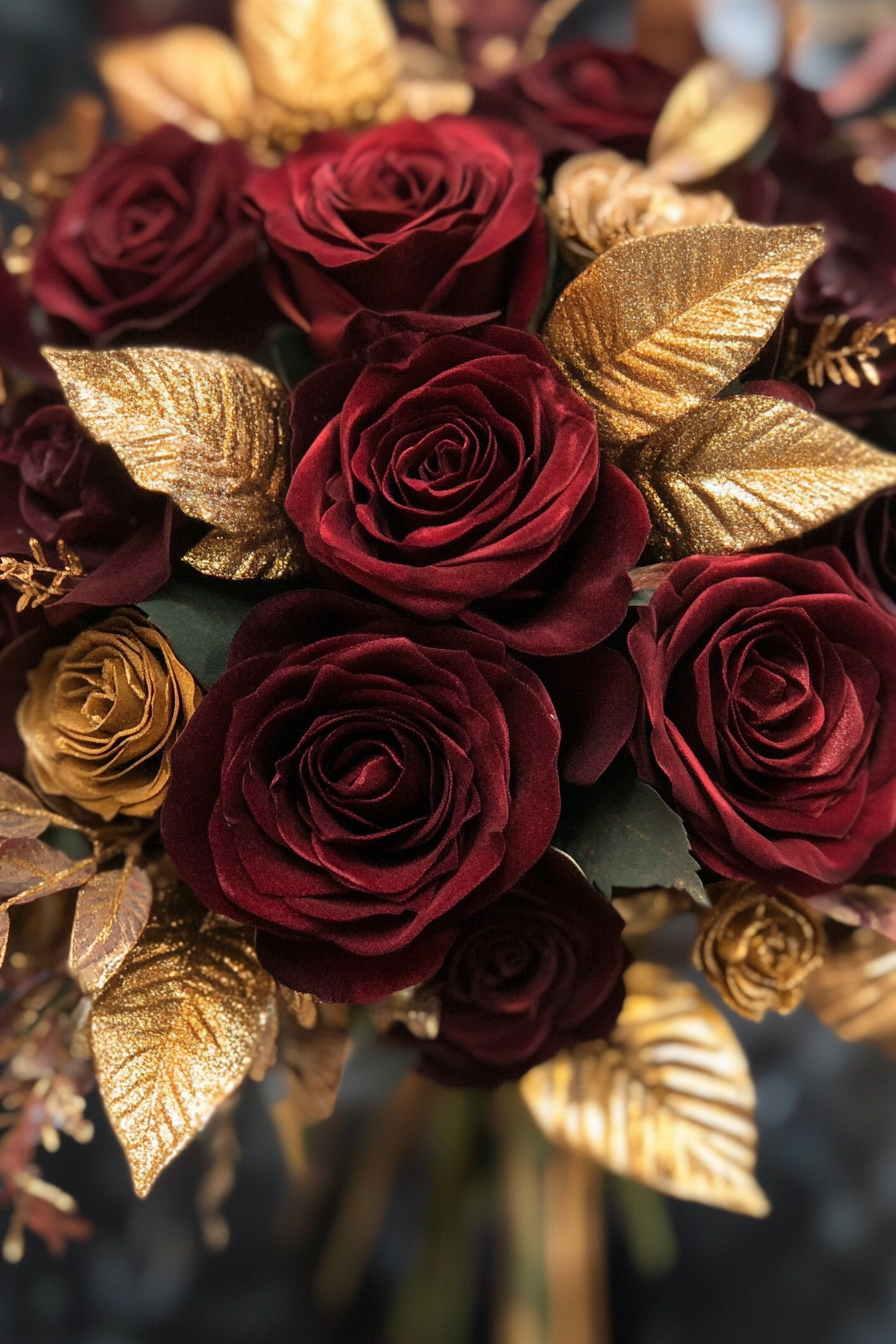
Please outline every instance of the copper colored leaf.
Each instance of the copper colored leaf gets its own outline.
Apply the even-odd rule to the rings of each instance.
[[[721,60],[707,59],[692,67],[671,93],[654,128],[648,151],[648,162],[656,175],[674,183],[691,183],[707,179],[744,156],[762,136],[768,127],[774,110],[774,94],[768,80],[745,81],[732,66]]]
[[[161,1170],[191,1141],[222,1102],[241,1084],[256,1055],[270,1014],[275,985],[254,956],[252,932],[207,913],[180,883],[161,886],[144,934],[93,1005],[92,1040],[100,1091],[114,1128],[125,1149],[138,1195],[146,1195]]]
[[[580,1045],[531,1070],[521,1081],[523,1096],[547,1137],[587,1154],[612,1171],[671,1195],[758,1217],[767,1215],[770,1206],[753,1176],[757,1135],[754,1121],[755,1093],[746,1058],[730,1026],[694,987],[660,966],[638,961],[626,972],[627,998],[611,1040]]]
[[[819,913],[844,924],[857,927],[861,926],[875,930],[896,942],[896,888],[878,884],[861,885],[849,883],[837,891],[806,897],[806,902]]]
[[[198,25],[182,25],[155,35],[111,42],[99,50],[98,66],[124,127],[140,136],[167,122],[179,126],[197,139],[212,143],[228,136],[246,138],[251,124],[253,93],[251,77],[242,54],[230,38],[218,30]]]
[[[281,1023],[280,1058],[292,1076],[290,1087],[294,1115],[299,1115],[304,1123],[316,1122],[328,1118],[333,1111],[345,1064],[351,1049],[351,1043],[344,1027],[325,1025],[321,1019],[313,1028],[303,1028],[289,1015]]]
[[[70,959],[72,969],[86,993],[93,994],[101,990],[117,971],[126,956],[138,941],[148,921],[152,899],[152,884],[147,874],[140,868],[128,863],[123,869],[96,874],[80,889],[73,924]]]
[[[820,227],[763,228],[751,225],[709,224],[633,241],[603,254],[567,287],[553,308],[544,331],[544,341],[568,378],[595,409],[603,451],[612,453],[621,446],[655,432],[722,390],[750,363],[773,332],[801,276],[824,249]]]
[[[301,571],[303,553],[300,538],[284,512],[283,501],[288,475],[287,447],[289,434],[286,391],[271,372],[237,356],[160,348],[99,351],[45,349],[45,355],[57,373],[71,407],[92,437],[111,444],[136,482],[146,489],[168,493],[186,514],[212,525],[212,530],[185,558],[201,572],[230,579],[281,578]]]
[[[831,954],[810,981],[807,994],[808,1002],[821,1021],[843,1039],[851,1042],[864,1041],[878,1045],[889,1055],[896,1055],[896,948],[890,939],[870,929],[860,929],[845,947]]]
[[[94,874],[96,865],[92,858],[74,859],[62,851],[34,838],[5,839],[0,844],[0,899],[6,909],[16,905],[25,904],[42,896],[80,886]]]
[[[37,838],[52,825],[72,826],[70,822],[49,811],[29,788],[11,776],[0,773],[0,836],[7,838]]]
[[[655,528],[651,540],[662,560],[675,560],[691,554],[723,554],[750,549],[799,535],[845,512],[879,489],[896,483],[896,457],[867,444],[842,428],[790,403],[758,395],[712,401],[623,455],[621,463],[644,495]]]

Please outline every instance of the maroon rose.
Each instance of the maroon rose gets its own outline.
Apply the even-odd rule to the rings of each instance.
[[[51,219],[37,247],[31,278],[33,294],[48,313],[71,323],[98,345],[107,344],[130,329],[158,329],[178,319],[255,260],[259,225],[244,210],[241,193],[250,167],[240,144],[203,144],[176,127],[166,126],[129,145],[104,146]]]
[[[617,1019],[625,994],[622,975],[628,960],[622,940],[623,921],[569,858],[552,848],[509,892],[468,919],[431,985],[441,1004],[439,1036],[433,1041],[413,1042],[423,1050],[420,1071],[443,1085],[484,1087],[519,1078],[526,1070],[579,1042],[607,1038]],[[402,1027],[393,1034],[410,1040]]]
[[[634,54],[604,48],[585,38],[561,43],[539,61],[494,81],[482,79],[473,110],[483,115],[503,117],[525,128],[545,154],[584,152],[605,144],[629,156],[644,158],[650,134],[675,82],[675,76],[648,60]]]
[[[335,131],[311,135],[278,169],[256,171],[247,193],[261,214],[272,253],[269,275],[273,296],[288,316],[310,331],[317,347],[327,354],[336,349],[346,320],[360,308],[380,312],[418,311],[449,315],[503,314],[510,326],[526,327],[535,311],[547,277],[546,227],[538,203],[539,154],[529,139],[518,129],[469,117],[444,116],[425,123],[403,121],[356,135]]]
[[[896,618],[896,487],[889,487],[872,496],[849,513],[835,519],[812,535],[819,542],[836,546],[843,551],[861,581],[871,590],[872,594],[885,611]]]
[[[714,872],[808,895],[832,888],[857,873],[877,843],[896,828],[896,622],[879,608],[835,548],[820,548],[800,557],[779,553],[722,557],[695,556],[680,562],[640,615],[628,642],[643,688],[643,705],[632,745],[640,776],[670,798],[686,825],[695,854]]]
[[[372,346],[367,362],[318,371],[295,389],[291,411],[296,469],[285,504],[314,558],[389,601],[423,618],[442,620],[455,617],[525,653],[555,655],[577,652],[597,644],[623,621],[632,588],[626,572],[640,556],[651,525],[640,493],[614,465],[600,462],[593,411],[569,386],[538,339],[510,329],[493,326],[424,340],[410,331]]]
[[[275,979],[326,1000],[370,1002],[434,974],[456,935],[458,918],[509,889],[546,849],[559,816],[558,729],[553,707],[540,681],[494,641],[461,628],[421,625],[349,597],[306,589],[270,599],[252,612],[231,647],[227,672],[210,691],[176,745],[161,826],[168,851],[182,877],[209,908],[258,927],[258,955]]]

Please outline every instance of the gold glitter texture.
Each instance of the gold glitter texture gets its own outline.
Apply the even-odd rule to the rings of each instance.
[[[707,59],[694,66],[673,89],[654,128],[648,151],[648,162],[656,173],[671,182],[688,183],[705,180],[742,158],[762,136],[770,124],[774,109],[774,93],[768,80],[744,81],[732,66],[721,60]]]
[[[187,515],[212,525],[212,532],[184,557],[200,572],[231,579],[283,578],[301,573],[304,555],[301,539],[284,512],[283,501],[288,482],[288,394],[271,372],[237,356],[162,348],[130,349],[102,352],[46,348],[44,353],[58,375],[71,408],[87,431],[98,441],[110,443],[136,482],[146,489],[168,493]]]
[[[661,560],[675,560],[691,554],[726,554],[772,543],[801,534],[846,511],[877,490],[896,483],[896,457],[871,446],[840,427],[790,403],[759,396],[741,396],[709,402],[671,426],[622,454],[621,464],[643,493],[655,528],[651,541]]]
[[[821,228],[707,224],[634,241],[603,254],[567,287],[553,308],[544,331],[545,343],[570,381],[595,410],[603,451],[612,457],[620,446],[654,433],[722,390],[751,362],[773,332],[805,268],[823,252]]]
[[[668,1194],[755,1217],[766,1216],[770,1205],[753,1177],[757,1134],[754,1122],[755,1093],[746,1058],[730,1026],[693,986],[680,980],[664,967],[637,961],[626,973],[627,998],[611,1040],[581,1045],[528,1072],[521,1082],[522,1095],[547,1137],[591,1157],[610,1170]]]
[[[274,1008],[274,983],[258,964],[252,945],[252,931],[233,925],[206,911],[179,882],[161,883],[146,930],[116,976],[94,1002],[92,1040],[100,1091],[112,1124],[125,1150],[137,1193],[145,1197],[161,1170],[184,1148],[246,1076]]]
[[[100,873],[91,878],[79,891],[72,932],[70,955],[71,967],[85,993],[96,994],[111,979],[142,934],[150,914],[153,890],[148,874],[129,860],[121,870]]]

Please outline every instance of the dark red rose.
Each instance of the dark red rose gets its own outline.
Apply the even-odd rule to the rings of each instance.
[[[645,157],[648,138],[675,82],[675,76],[641,56],[599,46],[586,38],[561,43],[539,61],[493,82],[485,81],[478,90],[473,110],[483,115],[503,117],[526,129],[546,156],[558,152],[577,153],[605,144],[631,157]]]
[[[546,849],[559,816],[557,717],[541,682],[494,641],[460,628],[420,625],[375,606],[340,595],[305,590],[270,599],[252,612],[233,642],[226,674],[213,686],[176,745],[162,825],[166,846],[181,876],[209,908],[258,927],[258,957],[278,980],[326,1000],[368,1002],[433,975],[456,935],[458,918],[509,889]]]
[[[578,1042],[607,1038],[617,1019],[625,994],[622,975],[628,960],[621,936],[624,921],[568,857],[552,849],[507,893],[466,921],[444,964],[431,983],[441,1003],[440,1033],[434,1041],[413,1042],[423,1050],[420,1071],[443,1085],[485,1087],[518,1078],[530,1068]],[[410,1039],[403,1028],[394,1034]]]
[[[31,278],[34,295],[49,315],[69,321],[99,346],[112,341],[128,329],[158,329],[180,318],[255,259],[259,234],[258,225],[243,208],[242,191],[250,168],[242,147],[235,142],[203,144],[176,127],[166,126],[129,145],[104,146],[49,222],[37,248]]]
[[[849,513],[834,520],[813,534],[818,541],[836,546],[843,551],[859,578],[870,590],[884,610],[896,618],[896,488],[890,487],[875,494]]]
[[[692,557],[679,563],[640,615],[628,643],[642,682],[643,706],[632,744],[640,775],[669,798],[686,825],[696,856],[721,876],[751,879],[807,896],[845,882],[860,869],[876,844],[896,828],[896,622],[877,606],[837,549],[823,547],[799,557],[778,553],[724,557]]]
[[[640,556],[651,525],[640,493],[615,466],[600,462],[592,409],[568,385],[538,339],[510,329],[493,326],[424,340],[410,332],[374,345],[365,364],[342,365],[313,374],[294,391],[291,414],[295,472],[285,504],[314,558],[389,601],[427,619],[455,618],[526,653],[555,655],[582,651],[606,637],[624,618],[632,588],[626,572]]]
[[[456,315],[502,314],[511,326],[526,327],[536,310],[547,276],[546,228],[538,203],[539,152],[519,129],[467,117],[444,116],[425,123],[403,121],[356,135],[335,131],[313,135],[277,169],[256,171],[247,193],[261,215],[273,255],[269,272],[272,293],[288,316],[312,332],[312,340],[325,352],[336,350],[345,321],[359,309]]]

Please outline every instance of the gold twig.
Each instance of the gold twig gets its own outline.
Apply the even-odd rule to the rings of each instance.
[[[581,0],[545,0],[533,19],[522,47],[521,54],[524,61],[530,63],[539,60],[545,55],[551,38],[558,27],[577,6]]]
[[[428,26],[435,46],[445,57],[455,63],[463,61],[463,54],[458,32],[461,22],[461,16],[454,0],[426,0],[428,15]]]
[[[880,373],[874,362],[884,352],[874,343],[884,337],[890,346],[896,345],[896,318],[892,318],[881,324],[866,322],[855,331],[848,343],[834,349],[834,343],[850,320],[848,313],[836,317],[829,315],[825,317],[814,338],[808,354],[802,361],[797,360],[795,349],[797,338],[796,332],[790,332],[785,375],[789,379],[802,372],[807,372],[809,385],[819,388],[823,387],[826,379],[838,386],[845,382],[855,388],[861,387],[861,374],[874,386],[880,386]],[[856,361],[857,370],[850,361]]]
[[[72,591],[85,572],[80,558],[68,549],[64,541],[57,542],[57,553],[63,568],[59,569],[49,564],[42,547],[37,539],[31,537],[29,545],[34,561],[22,561],[9,557],[0,557],[0,581],[6,581],[21,595],[15,609],[21,613],[31,605],[39,607]]]

